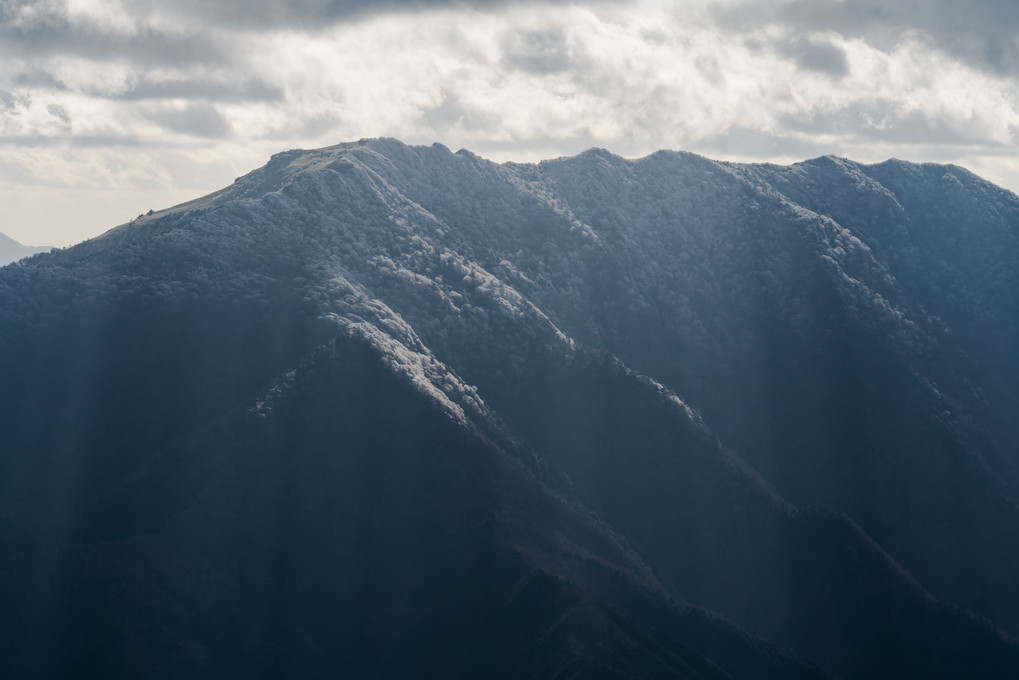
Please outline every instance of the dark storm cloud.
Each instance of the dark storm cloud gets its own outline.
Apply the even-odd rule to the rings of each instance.
[[[29,0],[0,0],[0,22],[12,21],[17,15],[21,8],[28,7],[34,3]]]
[[[562,28],[543,30],[534,30],[514,32],[507,36],[503,44],[503,64],[510,68],[518,69],[537,74],[550,74],[564,71],[574,66],[574,60],[569,42]]]
[[[214,3],[203,0],[177,0],[170,11],[211,21],[222,27],[239,27],[270,30],[280,28],[313,30],[342,22],[395,11],[416,11],[447,8],[497,8],[515,4],[524,4],[528,0],[220,0]],[[147,12],[154,9],[168,11],[167,3],[158,0],[133,0],[129,5]],[[628,0],[601,0],[587,4],[622,4]],[[554,0],[544,5],[562,5],[575,4],[566,0]]]
[[[342,107],[336,106],[337,110],[314,113],[300,112],[293,116],[287,118],[285,122],[263,128],[259,135],[260,140],[272,140],[284,143],[289,143],[296,139],[320,138],[333,132],[342,124],[343,119],[338,112]]]
[[[18,60],[28,68],[36,57],[68,56],[95,61],[124,60],[137,67],[185,67],[196,64],[228,66],[235,63],[239,52],[233,38],[247,34],[284,29],[313,33],[336,24],[398,11],[418,11],[447,8],[497,8],[520,3],[527,0],[294,0],[179,0],[173,3],[154,0],[125,0],[122,6],[124,17],[134,24],[134,30],[116,28],[100,19],[71,16],[64,1],[42,2],[30,0],[0,0],[0,59]],[[589,0],[588,4],[626,4],[630,0]],[[564,0],[547,4],[572,4]]]
[[[52,73],[40,67],[34,67],[17,74],[13,81],[18,86],[23,88],[36,89],[53,90],[65,92],[71,90],[68,86]]]
[[[47,112],[53,117],[62,122],[65,130],[69,132],[71,127],[71,118],[65,107],[55,104],[51,104],[46,107]]]
[[[786,134],[775,134],[744,126],[733,126],[722,133],[697,140],[692,146],[692,150],[709,156],[717,154],[735,155],[743,157],[768,159],[782,156],[813,157],[827,152],[826,146],[801,136]]]
[[[189,79],[157,80],[142,78],[131,84],[126,90],[108,95],[110,99],[130,101],[169,99],[188,99],[223,102],[258,102],[281,101],[286,97],[283,88],[259,79],[252,79],[235,82],[224,80]]]
[[[178,99],[190,99],[214,102],[278,102],[286,100],[286,93],[284,88],[254,76],[246,77],[236,73],[212,77],[192,74],[184,70],[162,80],[143,75],[131,80],[125,87],[113,91],[71,87],[56,75],[40,67],[36,67],[15,76],[13,83],[22,88],[67,92],[77,89],[92,97],[121,101],[136,101]],[[3,93],[0,93],[0,107],[3,103]]]
[[[833,31],[848,37],[864,38],[876,46],[887,49],[894,46],[908,31],[919,31],[927,38],[932,46],[980,69],[999,75],[1019,76],[1019,3],[1014,0],[971,0],[965,3],[954,0],[929,0],[918,2],[890,2],[886,0],[780,0],[768,3],[746,1],[734,6],[719,7],[715,15],[723,25],[736,29],[768,23],[785,25],[796,31],[818,32]]]
[[[3,90],[0,90],[0,110],[5,110],[12,111],[23,99],[23,95],[17,95],[11,92]]]
[[[0,21],[0,56],[25,61],[35,58],[66,55],[96,61],[124,59],[138,66],[183,65],[199,63],[229,63],[231,59],[227,46],[197,30],[175,33],[147,27],[131,33],[126,33],[95,23],[72,22],[66,14],[55,9],[37,12],[27,21],[14,22],[9,15]]]
[[[842,48],[827,41],[808,38],[797,38],[789,41],[779,46],[779,51],[787,57],[793,59],[799,69],[824,73],[836,79],[840,79],[849,73],[849,63],[845,52]]]
[[[190,103],[184,107],[162,106],[150,107],[143,112],[146,118],[174,132],[200,137],[211,138],[222,138],[229,137],[231,133],[231,126],[225,117],[213,105],[206,103]]]
[[[97,135],[58,135],[26,134],[0,136],[0,147],[43,149],[62,149],[66,148],[81,149],[141,149],[145,150],[178,148],[179,144],[171,139],[154,139],[131,134]]]
[[[787,130],[814,135],[821,133],[837,134],[856,142],[878,142],[911,145],[923,144],[945,146],[999,145],[979,134],[970,121],[953,119],[949,116],[915,109],[902,111],[896,102],[877,99],[853,104],[838,109],[819,111],[806,111],[780,116],[778,122]]]
[[[463,104],[457,94],[444,91],[439,105],[422,111],[422,120],[434,130],[446,130],[457,127],[468,132],[473,132],[491,127],[495,122],[490,117]]]

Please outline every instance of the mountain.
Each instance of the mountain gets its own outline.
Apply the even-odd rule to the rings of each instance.
[[[1019,198],[955,166],[858,163],[828,156],[787,167],[723,163],[672,151],[628,161],[601,150],[536,164],[496,164],[472,154],[378,139],[283,154],[216,194],[138,219],[85,243],[0,270],[0,595],[4,677],[194,677],[306,675],[547,678],[1015,677],[1019,669],[1019,427],[1011,417],[1018,401]]]
[[[52,248],[47,247],[25,246],[5,235],[0,232],[0,266],[2,266],[40,252],[46,252]]]

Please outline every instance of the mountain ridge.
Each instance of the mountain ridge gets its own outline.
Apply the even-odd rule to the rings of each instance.
[[[5,235],[0,232],[0,266],[4,266],[35,254],[49,251],[52,247],[44,246],[26,246]]]
[[[826,157],[788,167],[724,163],[670,151],[630,161],[601,150],[535,164],[496,164],[471,154],[380,139],[281,154],[218,193],[140,218],[77,247],[40,256],[0,274],[0,321],[13,332],[0,340],[1,406],[15,417],[0,432],[2,486],[0,514],[62,544],[79,545],[84,528],[101,535],[157,497],[172,499],[164,518],[232,515],[226,504],[196,506],[184,488],[139,471],[165,454],[187,461],[188,439],[215,422],[239,423],[237,409],[289,390],[291,371],[323,345],[344,338],[350,372],[377,362],[436,408],[450,427],[479,437],[487,457],[512,451],[540,488],[562,496],[631,544],[639,562],[675,600],[700,606],[820,666],[846,677],[951,676],[978,668],[1003,678],[1019,665],[1016,643],[995,626],[1017,630],[1019,594],[1008,573],[1019,564],[1015,432],[1002,416],[1014,399],[1015,364],[1003,351],[1017,330],[1008,320],[1019,285],[1006,264],[1015,258],[1019,199],[951,167],[863,165]],[[356,441],[374,441],[375,431],[359,424],[353,393],[384,409],[369,382],[351,380],[351,394],[307,376],[298,392],[315,419],[290,411],[273,448],[246,433],[250,425],[226,425],[218,445],[239,453],[246,446],[274,466],[305,456],[331,426],[318,401],[341,404]],[[559,531],[537,506],[500,500],[533,531]],[[190,543],[186,532],[169,539],[157,523],[119,535],[130,546],[153,532],[169,545]],[[981,238],[961,243],[949,222],[969,215]],[[235,500],[243,505],[276,484],[263,475]],[[334,517],[379,512],[369,497]],[[392,420],[385,430],[439,427],[425,414],[417,425]],[[596,570],[576,572],[574,584],[603,583]],[[648,648],[614,660],[636,669]],[[958,637],[933,653],[929,646],[951,629]],[[639,596],[625,604],[628,619],[644,606]],[[229,553],[218,553],[226,572],[238,578]],[[319,498],[328,487],[305,480],[306,491]],[[922,207],[935,198],[945,205],[937,215]],[[946,298],[945,288],[962,292],[963,304]],[[357,449],[335,444],[343,462]],[[454,480],[428,477],[437,489]],[[938,504],[952,497],[954,516]]]

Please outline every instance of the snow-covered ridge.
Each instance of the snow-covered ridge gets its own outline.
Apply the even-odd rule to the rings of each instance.
[[[583,503],[633,543],[638,582],[667,589],[757,630],[784,631],[793,620],[810,646],[825,629],[835,646],[891,630],[928,659],[928,640],[968,640],[953,617],[931,629],[931,592],[1019,628],[1019,199],[953,166],[863,164],[828,156],[787,167],[717,162],[677,151],[628,160],[601,149],[536,164],[497,163],[443,146],[409,147],[394,139],[278,154],[265,166],[210,196],[145,217],[78,246],[0,269],[0,391],[9,420],[0,430],[2,519],[38,516],[63,532],[61,513],[115,489],[113,504],[95,506],[107,533],[91,534],[101,550],[134,550],[121,536],[139,535],[143,546],[213,474],[209,511],[187,527],[214,555],[236,537],[235,513],[266,546],[307,545],[308,563],[327,590],[335,572],[318,561],[331,551],[339,566],[389,540],[398,588],[435,591],[423,581],[402,578],[426,508],[448,508],[455,527],[445,546],[481,540],[449,574],[481,557],[484,580],[491,537],[518,550],[516,538],[547,524],[549,504],[527,500],[535,480],[560,504]],[[580,577],[597,555],[579,533],[557,529],[520,543],[533,573]],[[141,464],[180,498],[137,524],[126,509],[161,503],[146,484],[122,494],[120,480]],[[351,549],[321,550],[303,529],[321,519],[322,541],[348,533]],[[170,542],[150,564],[188,577],[206,572],[182,567]],[[521,501],[522,515],[491,508],[493,492]],[[448,504],[465,491],[481,500],[476,516]],[[71,504],[54,504],[40,489],[70,489]],[[378,509],[409,500],[396,514],[411,521],[392,524]]]
[[[321,149],[286,151],[218,193],[145,217],[92,242],[43,258],[18,275],[98,299],[108,294],[166,297],[254,295],[285,273],[322,318],[373,337],[415,381],[432,384],[436,398],[474,399],[469,386],[449,377],[468,368],[461,357],[468,346],[473,360],[512,366],[527,359],[528,347],[555,346],[566,352],[575,343],[608,349],[644,371],[640,358],[676,347],[679,359],[745,352],[757,344],[762,314],[772,315],[796,333],[811,333],[811,298],[819,276],[831,283],[847,313],[874,332],[892,337],[904,356],[930,355],[939,339],[960,323],[981,323],[981,297],[1017,289],[1017,198],[955,167],[890,163],[868,166],[828,156],[788,167],[715,162],[692,154],[663,151],[632,161],[599,149],[539,164],[497,163],[440,146],[412,147],[391,139],[366,139]],[[967,242],[944,221],[968,215],[975,225]],[[674,375],[658,376],[669,389],[683,392]],[[932,211],[932,201],[952,199],[949,208]],[[949,288],[949,297],[931,297],[928,290]],[[907,279],[928,281],[926,288],[900,282]],[[163,278],[166,261],[181,263]]]

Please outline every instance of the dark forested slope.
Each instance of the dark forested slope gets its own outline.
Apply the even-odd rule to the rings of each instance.
[[[536,165],[494,164],[464,151],[367,140],[321,150],[286,152],[217,194],[127,224],[95,240],[0,269],[0,550],[3,668],[16,676],[196,677],[346,674],[355,677],[818,677],[1014,677],[1019,670],[1019,564],[1019,431],[1015,426],[1019,199],[958,168],[890,162],[872,167],[827,157],[788,167],[728,164],[666,151],[632,162],[599,150]]]

